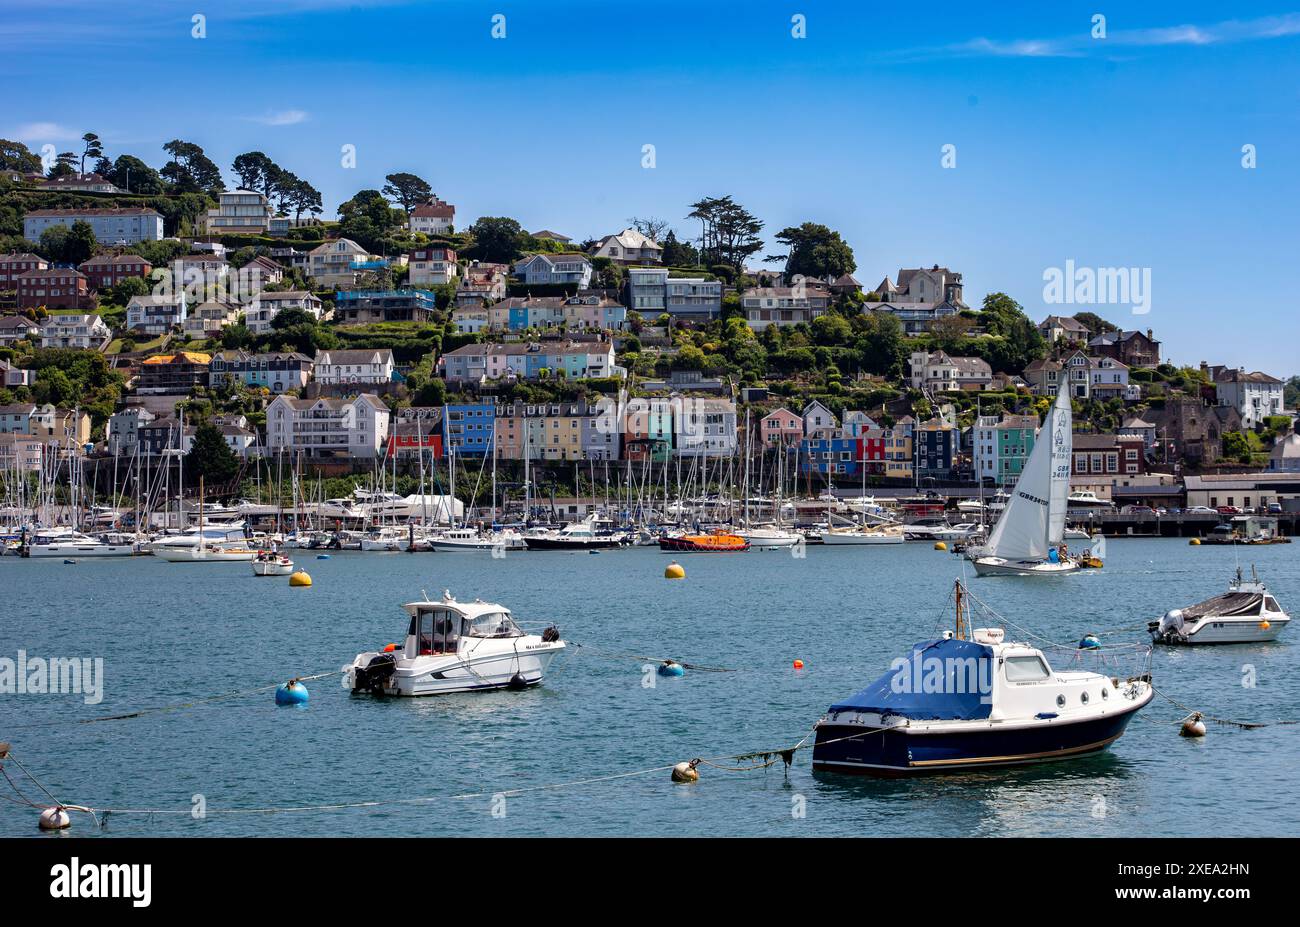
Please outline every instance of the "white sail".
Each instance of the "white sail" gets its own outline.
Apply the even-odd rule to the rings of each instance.
[[[1049,550],[1059,545],[1063,538],[1069,489],[1071,450],[1072,411],[1067,386],[1063,383],[1054,406],[1049,413],[1016,485],[984,549],[986,555],[1014,561],[1032,561],[1046,559]]]

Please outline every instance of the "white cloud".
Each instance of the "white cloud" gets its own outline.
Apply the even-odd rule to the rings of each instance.
[[[15,140],[25,143],[40,143],[65,141],[79,139],[82,134],[53,122],[35,122],[21,125],[14,130],[11,137]]]
[[[308,117],[308,113],[301,110],[292,109],[286,110],[269,112],[259,117],[251,117],[253,121],[269,126],[285,126],[298,124],[305,121]]]

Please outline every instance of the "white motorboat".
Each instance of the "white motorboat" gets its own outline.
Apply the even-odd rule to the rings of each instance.
[[[1230,583],[1228,592],[1182,609],[1173,609],[1160,619],[1149,623],[1148,629],[1156,643],[1175,645],[1254,643],[1275,641],[1291,620],[1252,569],[1251,579],[1246,581],[1238,567],[1235,577]]]
[[[294,570],[294,562],[286,556],[275,552],[259,551],[252,562],[252,571],[255,576],[280,576],[291,575]]]
[[[774,526],[758,526],[737,531],[736,533],[747,540],[752,548],[767,549],[793,548],[803,540],[802,535]]]
[[[438,551],[480,551],[500,553],[511,550],[525,549],[523,537],[514,531],[506,530],[489,533],[482,533],[472,528],[464,527],[447,530],[430,535],[426,540],[431,550]]]
[[[1080,565],[1069,557],[1063,542],[1072,455],[1072,417],[1071,400],[1063,383],[1007,504],[992,531],[986,544],[969,553],[977,573],[982,576],[1011,575],[1061,575],[1076,571]]]
[[[580,522],[569,523],[557,531],[525,535],[524,540],[529,550],[581,550],[618,548],[630,544],[630,539],[626,533],[615,530],[611,524],[604,522],[593,515]]]
[[[967,638],[962,612],[962,586],[957,584],[957,630],[940,638],[914,644],[908,656],[894,660],[890,670],[855,695],[831,706],[816,725],[812,762],[813,771],[889,776],[915,775],[1067,760],[1103,751],[1123,734],[1130,720],[1155,697],[1149,673],[1149,649],[1133,652],[1147,665],[1129,676],[1114,670],[1114,655],[1101,664],[1107,672],[1053,669],[1042,650],[1030,644],[1007,642],[1002,628],[975,628]]]
[[[154,540],[147,545],[147,550],[157,556],[168,550],[195,547],[201,543],[212,544],[243,543],[246,539],[245,525],[241,522],[220,524],[209,524],[199,527],[192,527],[179,534],[165,535]]]
[[[900,531],[870,530],[862,528],[834,528],[821,533],[821,543],[834,546],[900,544],[904,542],[904,536]]]
[[[446,591],[441,601],[416,601],[403,606],[410,617],[406,639],[400,647],[358,654],[350,665],[343,668],[347,685],[355,692],[367,692],[377,695],[419,696],[502,688],[521,689],[539,684],[554,657],[566,648],[557,628],[551,626],[539,635],[522,631],[504,606],[477,600],[467,603],[458,602]]]
[[[960,512],[970,514],[978,514],[984,511],[985,507],[985,503],[980,499],[974,498],[972,499],[963,499],[956,504],[956,509]]]
[[[951,525],[941,519],[935,520],[925,520],[915,523],[904,525],[903,530],[905,540],[948,541],[955,541],[966,540],[979,533],[980,527],[977,523],[967,522]]]
[[[1095,492],[1088,490],[1077,490],[1069,493],[1067,499],[1068,508],[1113,508],[1113,503],[1098,497]]]
[[[360,550],[365,551],[385,551],[390,552],[406,550],[410,542],[410,531],[392,525],[379,528],[373,529],[365,534],[360,541]]]
[[[87,558],[132,556],[140,552],[140,546],[136,541],[123,538],[103,539],[90,536],[69,528],[40,529],[28,537],[26,545],[20,549],[20,555],[34,558],[53,557],[68,557]]]
[[[153,555],[169,562],[180,563],[202,563],[251,562],[257,557],[258,550],[248,547],[212,542],[185,547],[166,547],[154,550]]]

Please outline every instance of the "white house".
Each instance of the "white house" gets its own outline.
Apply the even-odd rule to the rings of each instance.
[[[523,259],[515,263],[512,273],[524,283],[530,285],[552,285],[556,284],[575,285],[580,289],[587,289],[590,285],[594,268],[583,254],[538,254]]]
[[[308,256],[307,273],[311,280],[322,287],[345,286],[353,285],[365,265],[384,260],[370,254],[362,246],[349,239],[338,239],[324,242],[311,251]]]
[[[311,456],[370,458],[378,456],[389,435],[390,413],[386,405],[374,394],[362,394],[350,399],[327,398],[299,399],[280,394],[266,407],[267,451],[272,453],[301,451]]]
[[[657,242],[633,228],[627,228],[616,234],[605,236],[596,246],[593,256],[608,258],[617,263],[641,263],[658,264],[662,262],[663,249]]]
[[[987,390],[992,384],[992,371],[990,365],[980,358],[958,357],[950,356],[945,351],[931,352],[913,352],[909,359],[911,384],[913,388],[940,392],[959,390]]]
[[[442,246],[429,246],[413,250],[409,253],[408,274],[409,283],[414,286],[435,286],[457,281],[459,273],[456,251]]]
[[[385,384],[392,381],[395,365],[392,351],[388,349],[376,350],[359,349],[351,350],[320,351],[313,362],[313,377],[319,384]]]
[[[131,297],[126,308],[126,325],[129,330],[141,332],[152,335],[164,334],[181,325],[186,317],[186,305],[183,292],[170,295],[138,295]]]
[[[158,417],[142,405],[131,405],[117,412],[109,418],[107,429],[107,441],[109,453],[116,456],[132,456],[139,444],[139,430],[141,426],[147,425]]]
[[[207,212],[200,220],[199,232],[215,235],[237,234],[262,235],[267,234],[274,211],[264,194],[244,188],[221,192],[218,197],[218,208]]]
[[[307,291],[285,290],[287,291],[262,291],[244,307],[245,325],[253,334],[263,334],[271,330],[273,320],[281,312],[287,309],[297,309],[307,313],[319,322],[323,313],[323,304],[320,298]]]
[[[832,437],[837,436],[839,424],[830,410],[817,400],[813,400],[806,405],[802,412],[803,427],[805,437]]]
[[[428,235],[446,235],[454,231],[455,207],[434,196],[427,203],[414,207],[409,218],[409,230],[412,234],[421,233]]]
[[[1218,405],[1235,408],[1239,413],[1245,427],[1253,428],[1262,423],[1266,417],[1282,414],[1284,385],[1281,380],[1259,371],[1249,372],[1242,368],[1211,367],[1212,378]]]
[[[106,346],[112,332],[97,314],[77,315],[51,315],[41,323],[41,348],[53,348],[101,349]]]

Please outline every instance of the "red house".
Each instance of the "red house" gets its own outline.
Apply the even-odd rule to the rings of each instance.
[[[78,269],[88,278],[92,287],[98,290],[107,289],[126,279],[133,277],[148,277],[154,267],[151,263],[138,255],[101,255],[93,257],[79,265]]]
[[[863,469],[869,473],[883,473],[885,469],[885,440],[883,431],[875,430],[862,435],[858,440],[858,459],[863,465]]]
[[[1074,434],[1072,438],[1072,476],[1104,476],[1141,474],[1146,472],[1144,440],[1141,435],[1087,434]]]
[[[17,282],[17,305],[20,310],[39,307],[54,309],[82,309],[93,308],[95,300],[91,297],[88,277],[76,270],[68,268],[50,268],[43,270],[31,270],[18,275]]]
[[[443,454],[443,442],[441,433],[436,426],[432,427],[427,421],[396,422],[390,433],[387,448],[387,457],[414,458],[422,451],[436,458],[441,458]]]

